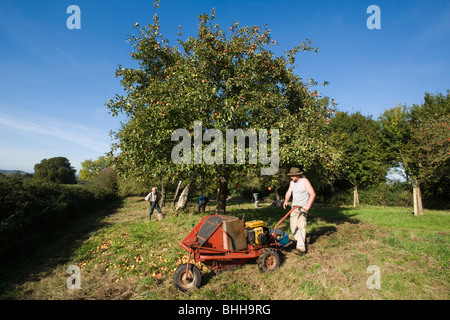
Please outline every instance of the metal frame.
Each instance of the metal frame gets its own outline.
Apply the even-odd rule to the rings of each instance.
[[[188,269],[191,262],[191,255],[193,255],[195,261],[205,264],[208,268],[214,271],[241,266],[249,261],[258,257],[265,248],[273,248],[278,252],[282,247],[276,236],[276,229],[290,214],[294,209],[300,207],[293,207],[276,225],[273,229],[272,236],[275,241],[267,245],[255,245],[248,243],[247,248],[242,250],[228,250],[223,247],[224,239],[228,242],[228,234],[222,229],[223,221],[218,224],[214,224],[206,219],[212,216],[205,216],[180,244],[181,247],[188,251],[188,257],[186,267],[186,273],[188,273]],[[202,245],[199,245],[199,231],[203,223],[211,223],[217,226],[215,230],[211,233],[207,239],[200,237],[203,241]],[[292,243],[291,240],[285,247]],[[220,217],[219,215],[212,215]]]

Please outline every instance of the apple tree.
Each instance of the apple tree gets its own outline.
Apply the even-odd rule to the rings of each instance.
[[[136,23],[137,35],[131,35],[128,39],[133,49],[129,54],[140,65],[136,68],[118,66],[116,73],[125,91],[123,95],[118,94],[106,104],[113,116],[122,114],[127,117],[120,129],[113,133],[115,140],[112,151],[116,170],[123,175],[144,179],[159,175],[183,175],[187,180],[202,174],[214,177],[218,187],[216,213],[225,213],[229,179],[233,177],[267,168],[267,163],[249,161],[254,156],[249,149],[242,150],[234,146],[232,150],[226,148],[226,129],[241,130],[247,134],[260,133],[258,155],[279,153],[278,166],[299,166],[306,170],[319,162],[325,174],[332,169],[333,159],[336,155],[335,148],[327,143],[326,128],[333,109],[321,102],[321,92],[314,88],[318,84],[312,79],[305,80],[294,73],[296,54],[301,51],[317,51],[308,39],[278,57],[272,49],[278,45],[267,26],[240,26],[238,20],[225,31],[214,23],[215,15],[214,9],[211,14],[200,14],[198,21],[198,34],[184,39],[180,29],[177,46],[171,46],[168,39],[161,34],[158,15],[154,14],[153,23],[143,27]],[[179,145],[181,138],[186,139],[192,148],[179,151],[185,161],[174,163],[172,155],[175,146]],[[238,163],[233,160],[239,153],[245,156],[245,161]],[[267,140],[267,149],[261,149],[261,136]],[[215,161],[211,163],[200,157],[206,153]],[[189,136],[174,136],[181,130]],[[225,161],[225,156],[230,157],[231,150],[233,162]],[[195,124],[200,124],[201,129],[195,133]],[[260,136],[263,129],[268,135]]]

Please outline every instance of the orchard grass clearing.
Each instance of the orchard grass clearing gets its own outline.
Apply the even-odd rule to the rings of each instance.
[[[315,205],[309,214],[307,230],[308,254],[299,257],[292,252],[293,245],[283,250],[281,269],[273,273],[263,273],[258,270],[256,263],[250,263],[240,268],[215,274],[199,265],[202,275],[202,285],[198,290],[186,293],[179,292],[172,284],[172,275],[177,266],[185,262],[187,254],[178,244],[205,215],[214,214],[214,204],[209,203],[206,214],[195,213],[193,202],[189,212],[176,215],[167,207],[162,209],[167,215],[164,221],[148,220],[148,204],[140,197],[128,197],[91,216],[78,219],[53,236],[39,251],[4,262],[0,267],[0,273],[2,277],[1,294],[2,299],[188,299],[288,299],[434,299],[449,300],[449,243],[450,211],[425,211],[425,216],[413,216],[411,208],[373,207],[341,207],[331,208]],[[261,219],[265,221],[265,226],[272,227],[288,211],[265,204],[257,209],[248,203],[228,202],[227,213],[241,218],[245,212],[245,220]],[[81,289],[68,289],[66,269],[71,265],[81,266]],[[381,274],[381,289],[368,289],[366,282],[371,275],[366,270],[371,265],[379,266]],[[280,228],[290,232],[288,222],[284,222]]]

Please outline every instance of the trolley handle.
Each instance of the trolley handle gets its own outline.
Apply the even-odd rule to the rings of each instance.
[[[294,206],[296,207],[292,207],[290,211],[279,221],[273,229],[273,235],[276,240],[276,230],[279,225],[288,217],[293,210],[297,208],[301,208],[301,206]]]

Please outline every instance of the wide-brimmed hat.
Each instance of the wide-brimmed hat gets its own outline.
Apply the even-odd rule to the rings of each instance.
[[[297,176],[297,175],[299,176],[303,174],[302,170],[301,172],[300,169],[296,167],[292,167],[290,170],[290,172],[286,175],[291,176]]]

